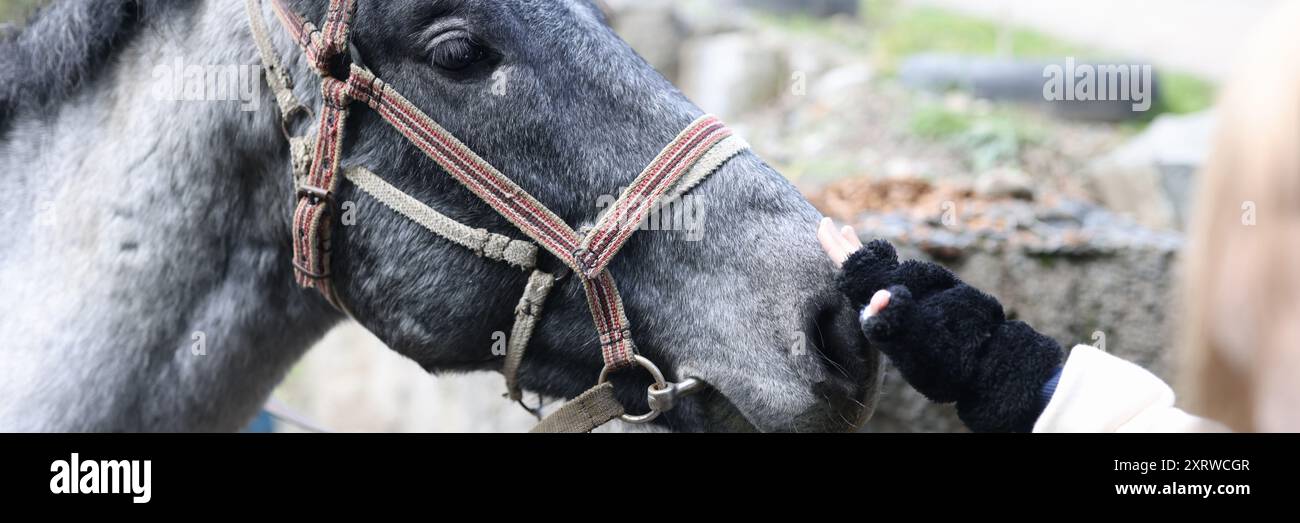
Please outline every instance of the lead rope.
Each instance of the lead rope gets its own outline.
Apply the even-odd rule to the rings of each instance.
[[[335,193],[342,178],[347,178],[390,208],[452,242],[473,250],[476,254],[534,271],[516,310],[516,320],[503,368],[511,398],[521,399],[517,376],[519,365],[555,278],[534,268],[537,246],[543,247],[581,277],[601,345],[605,366],[596,386],[552,414],[565,422],[542,423],[537,429],[586,427],[583,432],[619,416],[631,422],[649,422],[662,411],[652,405],[652,413],[635,417],[625,416],[607,381],[608,372],[639,363],[657,379],[651,393],[676,394],[653,363],[637,354],[626,312],[607,265],[653,209],[666,200],[682,195],[748,146],[713,116],[703,116],[690,125],[641,173],[588,234],[581,236],[532,196],[506,177],[367,69],[352,62],[346,81],[333,77],[332,61],[349,50],[350,21],[356,12],[357,0],[331,0],[324,29],[302,19],[280,0],[273,0],[272,10],[321,78],[322,105],[316,139],[288,137],[299,197],[293,224],[295,278],[302,287],[316,289],[332,304],[352,316],[333,288],[330,270],[331,235]],[[538,244],[534,245],[459,224],[405,194],[363,169],[352,169],[338,177],[344,131],[351,102],[364,103],[467,188]],[[274,51],[262,16],[260,0],[246,0],[250,23],[280,109],[286,137],[294,114],[306,110],[293,94],[291,80]]]
[[[607,381],[593,387],[567,403],[545,418],[529,432],[534,433],[584,433],[589,432],[625,414],[624,408],[615,396],[613,385]]]

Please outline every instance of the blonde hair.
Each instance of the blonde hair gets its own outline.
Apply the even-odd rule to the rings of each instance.
[[[1300,380],[1300,34],[1300,5],[1290,3],[1257,32],[1248,45],[1239,70],[1219,101],[1217,138],[1207,166],[1202,172],[1186,261],[1184,322],[1179,382],[1185,405],[1190,411],[1220,421],[1237,431],[1300,430],[1300,410],[1290,406],[1300,389],[1291,382]]]

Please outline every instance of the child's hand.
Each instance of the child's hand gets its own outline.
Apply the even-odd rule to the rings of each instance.
[[[1001,305],[992,297],[966,284],[941,265],[912,260],[900,264],[890,243],[877,239],[863,248],[852,228],[836,229],[829,219],[822,222],[818,236],[833,262],[843,268],[838,284],[854,306],[862,308],[861,327],[871,345],[887,355],[913,387],[933,401],[944,403],[957,402],[959,416],[974,431],[1029,431],[1043,408],[1041,388],[1059,367],[1063,352],[1059,345],[1020,322],[1006,321]]]
[[[823,248],[828,254],[836,267],[841,268],[849,257],[864,247],[855,230],[849,225],[837,230],[831,218],[824,218],[819,225],[818,238]],[[888,306],[891,294],[881,286],[868,300],[860,296],[850,296],[854,306],[860,308],[865,302],[868,306],[863,314],[867,316],[874,316]],[[892,246],[882,242],[887,247],[892,251]]]

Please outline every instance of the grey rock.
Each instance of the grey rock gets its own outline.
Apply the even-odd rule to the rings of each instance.
[[[1155,120],[1148,129],[1111,154],[1093,163],[1085,171],[1089,186],[1097,199],[1108,207],[1132,217],[1147,227],[1169,229],[1185,229],[1193,194],[1196,173],[1205,163],[1215,126],[1215,116],[1207,112],[1187,116],[1163,115]]]
[[[728,33],[692,39],[685,45],[683,52],[680,86],[687,95],[705,110],[730,120],[735,116],[763,106],[775,100],[783,91],[787,83],[788,70],[783,55],[777,46],[757,36],[743,33]]]
[[[754,29],[755,21],[749,10],[744,9],[739,4],[740,0],[677,0],[673,2],[690,35],[695,36],[705,36],[737,31]],[[641,0],[622,0],[636,3]]]
[[[1147,129],[1115,152],[1111,157],[1114,161],[1128,165],[1148,164],[1169,165],[1199,166],[1204,164],[1208,156],[1209,147],[1216,124],[1216,119],[1211,111],[1187,115],[1178,115],[1166,114],[1155,119]]]
[[[1066,71],[1067,63],[1019,60],[938,53],[925,53],[906,58],[899,68],[899,77],[904,86],[934,92],[961,90],[980,98],[1040,105],[1060,117],[1079,120],[1100,121],[1119,121],[1142,117],[1145,111],[1134,109],[1134,100],[1079,100],[1075,99],[1047,100],[1045,90],[1048,66],[1058,66]],[[1154,105],[1159,97],[1159,84],[1155,77],[1154,68],[1139,69],[1137,78],[1141,80],[1143,75],[1150,75],[1150,101]],[[1068,63],[1071,72],[1086,67],[1109,66],[1123,64],[1150,65],[1145,63],[1117,61],[1113,63],[1099,62]]]
[[[975,195],[991,199],[1004,198],[1010,198],[1033,199],[1035,192],[1033,180],[1026,174],[1018,169],[1010,168],[998,168],[984,172],[977,177],[974,186]]]
[[[682,45],[688,34],[688,29],[671,3],[659,1],[637,3],[623,7],[611,14],[610,23],[615,31],[659,72],[675,83],[679,78]]]
[[[1054,206],[1041,208],[1036,211],[1035,218],[1040,222],[1051,225],[1052,224],[1068,226],[1079,226],[1084,224],[1093,207],[1074,200],[1063,200],[1058,202]]]
[[[1162,186],[1161,174],[1157,166],[1151,165],[1129,165],[1114,163],[1104,159],[1088,167],[1085,172],[1090,189],[1095,197],[1106,206],[1133,219],[1145,226],[1162,229],[1178,228],[1177,212],[1167,197]]]
[[[1170,203],[1175,223],[1181,228],[1185,230],[1190,220],[1190,208],[1193,200],[1196,174],[1200,166],[1162,164],[1159,168],[1161,186]]]
[[[817,99],[833,102],[837,99],[856,97],[869,88],[870,84],[874,77],[874,70],[868,65],[864,63],[855,63],[837,67],[826,72],[816,79],[810,90],[810,94]]]
[[[898,73],[900,81],[907,87],[935,92],[944,92],[952,90],[966,91],[980,98],[1015,101],[1038,101],[1042,99],[1043,77],[1043,64],[1035,62],[1025,62],[973,56],[932,53],[925,53],[907,57],[900,66]]]

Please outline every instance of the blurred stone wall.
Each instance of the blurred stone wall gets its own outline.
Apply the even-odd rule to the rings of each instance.
[[[938,261],[953,270],[964,281],[999,298],[1010,318],[1022,320],[1060,343],[1067,351],[1077,345],[1092,345],[1145,367],[1167,380],[1171,378],[1170,346],[1173,328],[1177,325],[1176,275],[1177,253],[1182,241],[1177,234],[1150,232],[1133,223],[1125,226],[1105,225],[1093,230],[1081,223],[1052,233],[1060,243],[1054,246],[1003,238],[972,242],[958,246],[881,226],[870,218],[859,220],[864,238],[888,238],[898,247],[902,258]],[[956,431],[964,430],[952,407],[933,405],[909,386],[891,366],[879,410],[866,429],[873,432]],[[1106,211],[1097,209],[1103,220],[1117,219]],[[1063,245],[1072,234],[1080,240],[1076,245]]]
[[[1067,351],[1077,345],[1091,345],[1138,364],[1167,379],[1171,376],[1170,345],[1178,320],[1177,284],[1178,255],[1184,241],[1180,232],[1151,230],[1124,216],[1090,202],[1053,193],[1043,194],[1018,179],[964,181],[959,179],[928,180],[916,178],[849,178],[831,184],[809,198],[828,215],[856,226],[864,241],[883,237],[898,247],[900,258],[940,262],[969,284],[998,298],[1010,318],[1022,320],[1060,343]],[[931,405],[890,367],[879,410],[865,429],[875,432],[963,430],[951,406]]]

